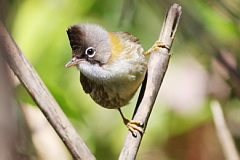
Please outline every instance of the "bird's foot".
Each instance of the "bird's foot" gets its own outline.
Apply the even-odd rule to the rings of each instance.
[[[144,132],[143,128],[144,124],[138,121],[136,121],[130,120],[130,121],[126,119],[124,121],[125,124],[131,132],[134,137],[138,136],[137,135],[136,131],[141,132],[139,133],[144,134]]]
[[[144,129],[143,131],[144,124],[138,121],[130,120],[130,121],[124,117],[124,115],[122,113],[120,108],[118,108],[118,110],[122,118],[124,123],[128,128],[131,132],[134,137],[138,136],[137,135],[136,131],[141,132],[139,133],[144,134]]]
[[[165,44],[162,42],[156,41],[158,42],[154,42],[156,43],[144,54],[147,55],[151,54],[151,52],[157,51],[162,48],[167,48],[165,49],[170,50],[170,46]]]

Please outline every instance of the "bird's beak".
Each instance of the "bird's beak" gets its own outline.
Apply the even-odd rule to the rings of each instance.
[[[72,66],[78,65],[80,63],[81,59],[78,59],[74,57],[68,62],[67,62],[64,68],[68,68]]]

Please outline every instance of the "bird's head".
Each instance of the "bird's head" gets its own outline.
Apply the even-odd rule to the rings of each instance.
[[[67,31],[67,32],[72,50],[72,59],[65,65],[65,69],[66,68],[76,65],[77,67],[81,62],[93,64],[97,64],[101,65],[107,63],[110,57],[111,53],[111,44],[109,36],[109,32],[97,25],[84,23],[79,24],[75,25],[69,27]]]

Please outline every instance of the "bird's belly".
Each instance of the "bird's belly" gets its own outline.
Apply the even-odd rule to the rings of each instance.
[[[91,93],[90,94],[91,98],[98,104],[103,107],[110,109],[114,109],[119,108],[123,106],[127,105],[134,95],[136,91],[139,86],[138,84],[126,85],[122,84],[108,85],[103,85],[95,84]]]

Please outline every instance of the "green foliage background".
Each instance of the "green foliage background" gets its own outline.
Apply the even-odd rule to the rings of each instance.
[[[182,1],[144,0],[103,0],[41,0],[35,1],[31,0],[9,1],[9,13],[6,21],[15,40],[27,57],[78,131],[97,159],[117,159],[122,147],[127,130],[123,123],[117,111],[104,109],[93,102],[90,97],[83,92],[79,80],[79,72],[76,68],[64,69],[64,65],[71,57],[71,50],[66,32],[68,25],[84,22],[100,24],[109,31],[127,31],[139,38],[145,50],[149,49],[154,43],[158,37],[166,11],[173,3],[179,3],[182,7],[183,12],[172,50],[173,56],[167,73],[163,85],[165,85],[169,75],[174,75],[175,79],[170,80],[179,87],[170,90],[167,85],[162,97],[160,94],[150,119],[149,124],[140,149],[139,159],[157,159],[156,157],[179,159],[187,159],[185,153],[177,154],[181,147],[186,147],[186,153],[188,149],[184,144],[174,151],[166,147],[173,137],[187,134],[198,127],[211,122],[210,102],[215,99],[221,102],[228,117],[235,126],[239,126],[239,122],[232,113],[239,111],[239,74],[238,65],[240,58],[239,54],[240,34],[239,24],[240,4],[238,0],[217,0],[213,1],[207,0]],[[177,112],[182,109],[177,105],[175,106],[164,98],[167,90],[169,96],[173,93],[178,94],[180,99],[186,88],[181,88],[180,77],[182,72],[176,72],[179,65],[188,64],[189,58],[194,60],[206,77],[206,83],[201,81],[195,85],[206,90],[200,102],[190,107],[200,108],[192,111]],[[216,60],[220,53],[230,58],[232,67],[236,73],[236,77],[224,66]],[[21,101],[34,104],[21,85],[17,85],[16,89],[18,97]],[[209,87],[221,88],[221,86],[209,80],[216,75],[221,82],[226,87],[219,91],[213,92]],[[122,110],[129,119],[133,113],[136,96],[131,104]],[[238,128],[233,133],[238,143],[240,132]],[[195,75],[184,74],[187,79]],[[215,62],[222,67],[216,69]],[[191,92],[195,92],[196,88],[192,88]]]

